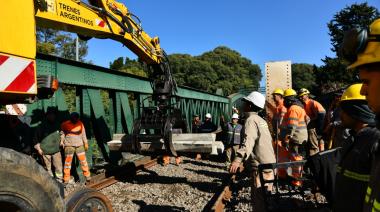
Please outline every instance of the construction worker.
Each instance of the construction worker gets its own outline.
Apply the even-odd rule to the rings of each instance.
[[[201,125],[199,129],[199,132],[202,133],[209,133],[213,132],[217,130],[217,126],[212,122],[212,117],[210,113],[207,113],[205,116],[205,120]]]
[[[342,147],[346,142],[349,136],[349,131],[348,129],[343,127],[341,123],[340,117],[340,113],[341,109],[339,106],[339,104],[343,91],[340,90],[335,92],[334,93],[333,99],[327,112],[325,118],[324,125],[324,129],[323,133],[325,137],[326,143],[327,146],[324,148],[330,149],[338,147]]]
[[[359,93],[363,84],[354,84],[347,88],[347,90],[343,93],[340,104],[342,125],[347,128],[351,129],[350,136],[353,142],[344,146],[341,152],[341,156],[337,171],[335,190],[335,195],[333,205],[333,211],[363,211],[363,202],[368,184],[372,157],[372,149],[376,148],[377,141],[380,137],[380,133],[375,126],[375,115],[370,109],[364,96]]]
[[[63,169],[62,164],[62,158],[60,148],[60,127],[59,123],[56,118],[57,114],[57,110],[55,108],[49,107],[46,113],[46,120],[43,121],[36,130],[34,138],[34,143],[35,143],[34,147],[42,158],[46,169],[53,178],[54,176],[62,182],[63,172],[62,174]],[[54,172],[53,174],[52,167],[52,163],[54,167]]]
[[[265,211],[264,203],[258,170],[259,164],[271,163],[275,163],[275,156],[272,144],[272,138],[266,121],[259,116],[258,112],[264,109],[265,103],[265,97],[258,92],[254,91],[247,96],[243,98],[244,107],[244,111],[246,114],[246,118],[242,132],[242,140],[241,147],[236,152],[236,157],[231,165],[230,172],[235,174],[242,163],[242,162],[248,160],[248,161],[252,168],[251,191],[251,196],[253,203],[254,211]],[[263,176],[265,180],[270,180],[274,178],[273,170],[264,170]],[[272,185],[267,185],[267,190],[272,190]]]
[[[79,160],[83,174],[88,182],[91,178],[85,152],[88,148],[88,143],[85,130],[83,123],[79,119],[79,114],[75,112],[70,114],[70,120],[66,121],[61,124],[61,145],[64,146],[65,157],[64,172],[63,183],[69,183],[71,166],[74,155],[75,153]]]
[[[287,109],[287,111],[283,119],[281,126],[280,135],[281,145],[289,148],[289,157],[290,161],[298,161],[303,160],[301,153],[301,148],[308,138],[308,134],[307,127],[308,118],[301,102],[297,98],[297,94],[295,90],[291,89],[286,89],[284,92],[284,104]],[[292,166],[292,175],[294,178],[298,178],[302,177],[302,166]],[[292,183],[296,186],[301,186],[302,182],[299,180],[293,180]]]
[[[307,125],[308,133],[308,147],[309,155],[311,156],[319,152],[324,150],[324,142],[322,138],[323,128],[324,119],[326,112],[323,106],[317,101],[310,98],[310,91],[305,88],[301,88],[298,92],[298,96],[304,104],[304,108],[310,120],[309,124]]]
[[[226,158],[226,166],[228,170],[229,168],[231,163],[235,157],[237,149],[239,149],[239,148],[241,141],[241,135],[242,125],[238,123],[239,119],[239,115],[235,112],[232,116],[231,120],[232,121],[222,125],[223,130],[225,133],[225,138],[224,142]],[[225,118],[221,119],[224,120],[224,119]]]
[[[380,104],[379,92],[380,90],[380,19],[376,19],[369,27],[370,28],[360,29],[356,28],[349,31],[345,34],[340,53],[350,64],[347,69],[358,69],[360,78],[363,83],[361,90],[361,94],[365,96],[372,111],[376,114],[377,126],[379,130]],[[380,150],[379,147],[373,150],[375,155],[371,168],[371,173],[368,186],[364,200],[364,204],[363,211],[380,211]]]
[[[272,122],[273,132],[275,133],[275,137],[278,136],[279,130],[280,125],[281,125],[283,118],[287,110],[285,106],[284,105],[284,100],[283,95],[284,97],[284,91],[281,89],[275,89],[273,93],[272,94],[273,99],[275,103],[275,105]]]
[[[193,116],[192,127],[192,133],[198,133],[201,131],[199,130],[202,123],[201,124],[200,118],[198,114],[196,114]]]

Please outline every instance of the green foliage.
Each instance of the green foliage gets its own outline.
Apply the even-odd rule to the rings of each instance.
[[[339,46],[342,43],[345,31],[349,30],[356,27],[361,28],[365,28],[369,26],[374,20],[380,16],[379,11],[375,7],[367,5],[369,3],[363,3],[359,4],[354,4],[346,7],[334,15],[334,17],[328,24],[329,32],[331,43],[333,47],[331,50],[334,52],[338,52]]]
[[[329,33],[333,52],[338,53],[339,49],[339,46],[343,40],[344,32],[355,27],[362,28],[367,28],[372,21],[379,17],[379,11],[374,7],[370,6],[366,3],[362,3],[360,4],[353,4],[343,9],[335,14],[334,17],[327,25],[329,29]],[[356,73],[345,70],[347,66],[341,57],[326,57],[322,60],[324,64],[319,68],[315,72],[318,85],[318,89],[322,94],[325,93],[336,90],[357,81]]]
[[[37,28],[37,52],[41,53],[54,55],[68,59],[75,60],[76,50],[75,45],[76,47],[76,36],[70,33],[66,33],[51,29]],[[88,53],[88,49],[87,42],[79,39],[79,61],[85,62],[85,57]]]
[[[298,90],[302,88],[306,88],[312,92],[313,93],[315,93],[316,87],[317,85],[315,73],[314,71],[318,68],[314,65],[303,63],[295,63],[294,65],[293,63],[291,67],[292,71],[292,85],[293,89]]]
[[[144,68],[138,61],[134,60],[132,60],[126,57],[124,63],[124,58],[122,57],[117,58],[117,59],[110,63],[110,69],[118,70],[123,72],[133,74],[138,76],[147,77],[148,75]]]
[[[62,89],[64,94],[66,105],[67,103],[68,110],[70,113],[76,111],[76,90],[75,86],[68,85],[64,84],[61,84],[60,86]]]
[[[215,93],[221,87],[226,95],[242,90],[249,90],[251,91],[258,88],[262,76],[260,68],[258,65],[254,64],[248,59],[244,57],[239,53],[226,47],[222,46],[198,56],[193,56],[186,54],[173,54],[168,56],[173,76],[177,83],[177,84],[199,89],[206,91]],[[120,57],[110,63],[110,68],[141,76],[147,77],[148,75],[143,65],[137,61],[128,58],[124,61],[123,57]]]

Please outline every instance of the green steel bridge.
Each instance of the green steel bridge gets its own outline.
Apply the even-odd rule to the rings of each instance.
[[[32,118],[32,127],[36,127],[41,122],[44,112],[49,107],[56,107],[59,112],[58,119],[63,120],[68,118],[69,112],[76,111],[81,114],[81,118],[86,127],[86,131],[90,144],[90,148],[87,155],[88,159],[89,165],[93,165],[93,151],[91,147],[98,145],[101,151],[101,155],[107,162],[110,158],[109,151],[106,142],[112,140],[113,134],[129,134],[131,133],[134,120],[139,118],[141,114],[141,107],[150,105],[149,95],[153,92],[152,91],[149,79],[93,65],[46,55],[38,55],[37,60],[37,75],[48,75],[55,76],[61,85],[70,87],[72,91],[72,96],[66,96],[61,87],[52,98],[44,100],[40,100],[32,104],[28,105],[28,113]],[[194,114],[199,114],[202,120],[206,113],[211,113],[214,121],[219,126],[219,117],[223,114],[228,119],[232,112],[232,106],[239,106],[241,97],[244,95],[237,93],[227,97],[220,95],[206,92],[188,87],[179,86],[177,94],[178,96],[173,104],[182,110],[183,116],[186,120],[190,131],[192,118]]]

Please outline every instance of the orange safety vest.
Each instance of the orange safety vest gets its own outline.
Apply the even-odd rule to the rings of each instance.
[[[62,123],[61,128],[61,129],[64,133],[67,136],[71,136],[80,135],[82,132],[83,127],[83,123],[82,122],[78,120],[75,124],[69,120]]]
[[[293,129],[295,127],[296,130],[295,133],[299,133],[301,129],[306,129],[306,114],[305,110],[301,107],[297,105],[292,105],[287,111],[287,112],[284,116],[283,120],[281,124],[281,131],[280,136],[282,140],[284,139],[287,134],[288,136],[289,131]]]
[[[324,113],[326,112],[323,106],[317,101],[310,99],[308,99],[305,103],[304,101],[304,105],[306,113],[310,118],[310,120],[316,120],[318,117],[318,113]]]
[[[280,103],[277,107],[276,105],[275,112],[273,118],[273,122],[274,124],[278,122],[278,125],[280,125],[283,118],[287,111],[287,110],[283,103]]]

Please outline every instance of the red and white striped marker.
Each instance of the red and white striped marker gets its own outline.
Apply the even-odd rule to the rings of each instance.
[[[36,78],[35,64],[34,60],[0,54],[0,92],[9,92],[28,93],[35,94],[37,93]]]
[[[95,19],[95,22],[97,26],[104,28],[106,27],[106,24],[104,20],[99,19]]]

